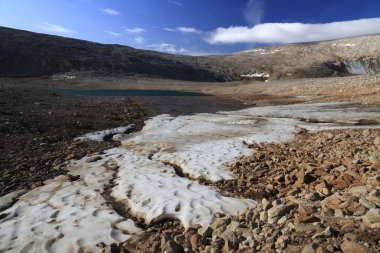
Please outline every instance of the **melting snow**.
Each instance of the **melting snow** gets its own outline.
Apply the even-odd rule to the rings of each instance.
[[[106,136],[110,136],[127,132],[129,130],[135,126],[132,123],[131,125],[123,127],[121,127],[99,131],[91,133],[89,133],[81,137],[76,138],[77,140],[86,141],[92,140],[93,141],[103,141]]]
[[[251,200],[240,200],[223,196],[214,189],[210,187],[201,185],[197,182],[181,177],[177,176],[173,168],[160,162],[150,160],[145,156],[136,154],[125,150],[116,149],[109,151],[120,155],[118,159],[120,167],[114,187],[111,194],[115,199],[125,204],[125,206],[131,208],[131,212],[135,217],[142,218],[148,223],[168,218],[172,219],[175,218],[181,221],[186,228],[199,224],[203,226],[207,226],[212,222],[214,213],[236,214],[247,207],[255,205],[255,201]],[[131,196],[127,199],[126,200],[126,196]]]
[[[110,244],[127,240],[131,234],[139,233],[140,229],[135,226],[133,222],[117,214],[115,210],[109,205],[102,195],[104,188],[112,178],[113,172],[102,165],[103,161],[99,161],[84,167],[75,167],[75,174],[81,175],[82,180],[70,181],[67,176],[60,176],[45,182],[44,186],[34,189],[22,196],[16,204],[0,213],[3,217],[0,221],[0,251],[15,252],[101,252],[101,248],[97,247],[98,243]]]
[[[270,76],[269,74],[262,72],[264,73],[255,73],[240,75],[241,77],[250,78],[269,78]]]
[[[199,224],[206,227],[212,221],[215,212],[222,212],[228,215],[236,214],[247,207],[255,205],[255,201],[225,197],[212,187],[201,185],[194,179],[203,178],[212,181],[234,178],[227,167],[241,156],[255,152],[247,144],[265,142],[280,142],[292,139],[300,127],[314,131],[342,128],[379,128],[380,112],[375,108],[360,108],[356,105],[344,103],[275,106],[252,108],[231,112],[172,117],[168,115],[161,115],[148,120],[142,131],[128,135],[119,134],[113,137],[122,140],[122,147],[105,151],[97,162],[87,163],[88,156],[78,161],[72,161],[68,167],[69,173],[80,178],[74,182],[67,176],[60,176],[45,182],[45,185],[34,189],[25,194],[18,191],[0,199],[0,206],[4,209],[0,213],[0,251],[15,252],[100,252],[99,243],[109,244],[126,240],[132,235],[141,231],[131,220],[121,216],[115,211],[110,200],[111,196],[128,210],[130,214],[138,218],[142,218],[148,223],[168,218],[180,220],[185,227]],[[87,135],[82,138],[101,140],[106,135],[124,132],[126,128],[117,130],[113,129]],[[105,190],[112,181],[112,186],[109,191]],[[181,174],[175,171],[181,169]],[[181,177],[182,173],[188,177]]]
[[[122,142],[123,147],[134,152],[148,156],[152,159],[167,163],[173,164],[181,168],[183,173],[187,174],[192,178],[203,178],[211,181],[215,181],[233,179],[233,176],[228,167],[240,157],[251,154],[253,150],[248,148],[247,144],[258,142],[277,142],[291,140],[296,130],[294,126],[295,122],[291,119],[287,120],[281,119],[261,119],[253,120],[251,116],[212,114],[196,114],[198,115],[172,117],[168,115],[161,115],[147,121],[144,129],[140,132],[127,136],[126,140]]]

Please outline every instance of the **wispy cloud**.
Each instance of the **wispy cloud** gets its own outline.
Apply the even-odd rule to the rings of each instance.
[[[103,8],[105,9],[100,9],[101,11],[107,14],[115,16],[121,15],[122,14],[118,11],[110,8]]]
[[[144,37],[140,36],[139,36],[135,38],[134,37],[134,42],[137,44],[143,44],[145,41]]]
[[[246,5],[244,11],[243,9],[244,16],[246,20],[249,25],[255,25],[261,23],[262,18],[264,14],[264,6],[265,0],[249,0]]]
[[[178,6],[182,6],[183,4],[181,2],[172,0],[167,1],[173,4]]]
[[[306,42],[328,40],[369,34],[380,33],[380,18],[374,18],[372,19],[366,19],[318,24],[290,23],[271,23],[259,24],[252,27],[242,26],[233,26],[226,28],[218,28],[209,34],[209,35],[205,40],[210,44],[225,44],[248,43],[287,43]]]
[[[106,30],[105,32],[110,35],[113,36],[118,37],[122,36],[122,34],[115,32]]]
[[[189,27],[178,27],[176,28],[162,28],[165,30],[170,32],[174,32],[191,33],[195,33],[199,34],[203,32],[202,31],[195,29],[197,28]]]
[[[163,42],[164,43],[149,45],[147,47],[157,51],[165,52],[170,53],[177,53],[184,54],[188,52],[189,51],[182,47],[177,47],[176,45]]]
[[[76,33],[76,32],[67,28],[56,24],[48,23],[44,23],[40,25],[39,24],[39,28],[48,32],[54,33],[57,34],[72,34]]]
[[[138,34],[139,33],[145,32],[146,30],[142,28],[136,27],[134,28],[126,29],[125,31],[128,33]]]

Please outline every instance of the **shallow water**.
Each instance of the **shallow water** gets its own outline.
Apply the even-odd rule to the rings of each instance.
[[[163,90],[155,90],[117,89],[86,89],[81,90],[69,89],[59,89],[55,92],[67,94],[84,96],[105,97],[109,97],[113,96],[122,97],[138,97],[148,104],[148,110],[149,116],[154,116],[162,114],[169,114],[173,116],[194,114],[197,113],[214,113],[220,111],[233,111],[248,108],[248,106],[243,104],[240,102],[231,98],[212,95],[198,92]]]
[[[81,90],[69,89],[60,89],[56,91],[67,94],[86,96],[99,96],[103,97],[112,96],[137,96],[141,97],[150,96],[156,96],[163,97],[171,96],[188,97],[186,96],[195,97],[199,97],[210,96],[212,95],[196,92],[179,91],[167,90],[150,90],[128,89],[85,89]]]
[[[142,97],[143,101],[148,104],[148,111],[150,116],[154,116],[162,114],[168,114],[172,116],[185,115],[191,115],[199,113],[215,113],[221,111],[234,111],[242,109],[248,108],[249,106],[231,98],[218,96],[196,97],[157,97]]]

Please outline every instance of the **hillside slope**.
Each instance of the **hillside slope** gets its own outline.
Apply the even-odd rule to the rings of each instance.
[[[354,37],[337,40],[309,43],[292,44],[275,47],[261,48],[240,52],[230,57],[230,61],[235,60],[240,66],[240,71],[250,72],[253,69],[242,69],[244,62],[248,63],[245,66],[252,63],[255,58],[254,68],[270,73],[273,79],[290,78],[317,77],[325,77],[334,75],[357,74],[375,74],[380,73],[380,35],[367,35],[369,36]]]
[[[224,76],[212,71],[194,65],[195,61],[189,56],[179,56],[151,51],[140,50],[125,46],[115,45],[107,45],[63,37],[40,34],[24,31],[0,27],[0,76],[5,77],[27,77],[40,76],[72,71],[85,73],[90,72],[99,75],[141,75],[173,79],[193,80],[202,81],[224,81]]]
[[[108,45],[79,40],[0,27],[0,77],[35,77],[68,72],[74,72],[78,75],[113,76],[147,76],[160,78],[199,81],[221,81],[240,80],[244,74],[266,73],[273,79],[315,77],[323,77],[352,74],[373,74],[380,73],[380,35],[373,35],[322,42],[293,44],[249,50],[226,56],[198,56],[200,57],[168,54],[152,51],[135,49],[130,47],[118,45]]]

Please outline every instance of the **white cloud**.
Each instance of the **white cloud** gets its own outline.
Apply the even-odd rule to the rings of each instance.
[[[198,34],[203,33],[201,31],[196,29],[197,28],[189,27],[178,27],[176,28],[162,28],[165,30],[170,32],[174,32],[191,33],[196,33]]]
[[[178,6],[182,6],[183,4],[181,2],[172,0],[169,0],[169,2]]]
[[[145,41],[145,39],[141,36],[134,38],[134,42],[137,44],[143,44]]]
[[[205,40],[210,44],[224,44],[247,43],[285,43],[308,42],[335,39],[369,34],[380,33],[380,18],[374,18],[372,19],[364,19],[349,21],[335,22],[323,24],[286,23],[273,23],[259,24],[252,27],[240,26],[233,26],[226,28],[218,28],[209,34],[209,35]]]
[[[72,34],[77,33],[74,31],[69,29],[62,26],[50,23],[44,23],[38,27],[40,27],[40,29],[53,33],[60,34]]]
[[[119,33],[106,30],[105,32],[110,35],[117,37],[119,37],[123,35]]]
[[[145,32],[146,30],[142,28],[136,27],[135,28],[127,29],[126,28],[126,32],[131,33],[136,33],[134,34]]]
[[[120,15],[121,15],[121,13],[113,9],[107,8],[103,9],[100,9],[101,11],[107,14],[115,16]]]
[[[166,31],[171,32],[176,32],[177,30],[178,29],[168,28],[162,28]]]
[[[265,0],[249,0],[246,5],[244,11],[244,16],[249,25],[255,25],[261,22],[262,17],[264,13],[264,9],[263,7],[264,3],[263,1]]]
[[[188,52],[188,50],[187,50],[182,47],[179,48],[173,44],[171,44],[163,42],[164,43],[149,45],[147,47],[157,51],[165,52],[170,53],[177,53],[184,54]]]

